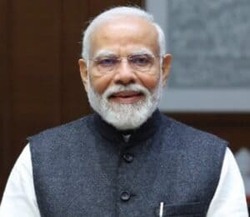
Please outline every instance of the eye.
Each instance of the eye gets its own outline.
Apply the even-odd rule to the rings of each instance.
[[[142,67],[144,66],[148,66],[152,64],[153,62],[153,57],[149,56],[151,55],[143,54],[139,54],[141,55],[133,55],[128,58],[130,62],[134,65]]]
[[[95,61],[98,66],[105,68],[111,67],[115,66],[118,62],[119,61],[117,57],[102,57],[95,60]]]

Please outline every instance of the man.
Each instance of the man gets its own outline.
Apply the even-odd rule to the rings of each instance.
[[[116,7],[101,14],[92,21],[84,34],[82,58],[79,63],[82,80],[88,95],[89,102],[96,113],[57,128],[45,131],[28,139],[29,143],[19,158],[9,178],[1,205],[1,217],[16,216],[76,217],[80,216],[107,217],[133,217],[170,216],[247,217],[247,209],[243,184],[238,168],[226,142],[212,135],[199,131],[177,122],[161,114],[157,108],[163,86],[168,78],[171,61],[171,54],[165,54],[165,41],[163,32],[150,15],[141,9],[130,7]]]

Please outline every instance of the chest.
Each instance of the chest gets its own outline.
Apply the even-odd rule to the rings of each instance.
[[[204,216],[207,208],[209,191],[213,190],[207,185],[203,185],[211,178],[197,164],[197,168],[193,168],[194,163],[192,157],[188,156],[183,150],[174,150],[166,148],[168,142],[153,138],[133,145],[115,144],[104,141],[93,142],[80,145],[74,149],[64,150],[57,157],[53,157],[49,160],[52,167],[37,175],[37,179],[43,180],[40,185],[36,185],[38,197],[42,208],[49,207],[49,211],[50,215],[46,211],[44,216],[95,216],[119,217],[159,216],[160,209],[160,205],[163,204],[163,216]]]

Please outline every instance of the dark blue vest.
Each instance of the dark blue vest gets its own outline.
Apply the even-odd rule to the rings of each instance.
[[[139,129],[128,132],[121,132],[101,120],[99,116],[95,114],[53,129],[48,130],[29,138],[32,156],[35,190],[40,211],[42,217],[148,217],[159,216],[160,202],[164,203],[163,216],[188,217],[198,217],[205,216],[218,184],[226,146],[226,142],[212,135],[194,129],[169,118],[156,111],[150,119]],[[123,134],[131,134],[129,141],[124,140]]]

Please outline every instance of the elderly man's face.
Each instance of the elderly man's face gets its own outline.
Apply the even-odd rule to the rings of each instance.
[[[117,19],[104,23],[97,28],[92,34],[90,49],[90,59],[88,60],[79,60],[82,79],[89,98],[91,106],[108,122],[120,129],[129,129],[139,127],[152,113],[156,109],[158,102],[162,85],[166,80],[168,75],[171,56],[167,54],[163,59],[163,65],[160,64],[161,58],[159,55],[159,47],[157,41],[157,33],[155,29],[151,24],[140,18],[136,17],[117,17]],[[89,60],[89,66],[85,65]]]

